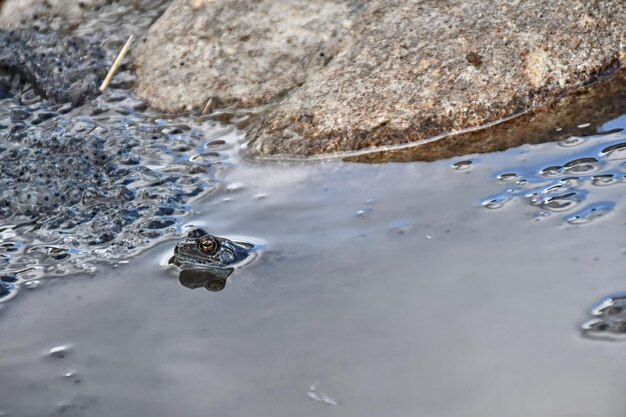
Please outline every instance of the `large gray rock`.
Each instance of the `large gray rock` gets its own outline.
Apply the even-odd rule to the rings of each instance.
[[[251,152],[263,155],[311,155],[342,152],[421,141],[456,131],[485,125],[544,105],[595,80],[600,75],[612,71],[625,61],[619,47],[625,43],[626,25],[626,9],[622,1],[551,0],[515,1],[454,0],[379,0],[370,2],[370,10],[353,28],[341,51],[329,65],[309,77],[306,83],[249,128]]]
[[[262,0],[258,1],[238,0],[175,0],[164,14],[152,27],[134,54],[138,82],[136,90],[140,97],[159,109],[170,111],[201,109],[217,104],[250,107],[268,103],[303,83],[313,74],[323,68],[335,53],[338,42],[345,37],[360,7],[357,0]]]

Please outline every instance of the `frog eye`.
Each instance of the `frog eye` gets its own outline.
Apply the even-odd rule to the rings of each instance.
[[[213,254],[217,251],[218,245],[217,241],[211,236],[201,238],[198,242],[198,246],[200,251],[206,254]]]

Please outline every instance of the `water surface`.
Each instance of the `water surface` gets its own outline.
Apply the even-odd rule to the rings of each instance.
[[[222,292],[191,290],[179,284],[176,270],[165,265],[176,241],[165,242],[114,268],[102,266],[98,274],[47,278],[35,289],[20,288],[21,296],[0,305],[0,409],[8,416],[72,415],[229,416],[409,416],[621,416],[625,405],[621,393],[626,382],[624,344],[582,337],[581,328],[591,310],[605,295],[626,290],[624,219],[626,202],[621,160],[608,158],[606,149],[626,139],[619,132],[607,135],[581,136],[577,142],[528,145],[502,152],[424,163],[364,165],[330,161],[310,164],[252,163],[231,155],[232,170],[210,195],[196,204],[182,226],[197,225],[221,236],[258,241],[263,248],[258,260],[233,274]],[[575,204],[553,211],[532,200],[552,197],[554,182],[578,175],[564,186]],[[571,218],[594,204],[601,204],[607,211],[587,222],[571,222]],[[593,176],[611,173],[618,179],[610,186],[595,185]],[[596,157],[568,167],[591,164],[589,171],[563,173],[569,162]],[[242,138],[232,131],[221,136],[235,150]],[[485,203],[504,195],[510,197],[498,208],[486,208]],[[549,167],[559,167],[554,177],[545,174]],[[619,118],[612,127],[625,126]]]

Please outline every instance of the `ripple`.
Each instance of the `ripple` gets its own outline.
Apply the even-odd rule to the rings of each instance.
[[[592,318],[581,325],[581,328],[583,336],[591,338],[609,340],[626,340],[626,294],[618,294],[606,298],[603,300],[591,310],[591,314]]]
[[[606,147],[599,153],[604,159],[611,160],[622,160],[626,159],[626,142],[617,143]]]
[[[453,163],[452,166],[454,169],[459,170],[466,170],[470,168],[472,164],[472,161],[470,160],[464,160],[462,161],[458,161]]]
[[[515,187],[504,188],[500,193],[486,198],[482,204],[487,209],[500,208],[510,200],[524,201],[544,212],[574,212],[586,200],[598,194],[601,187],[616,186],[626,183],[626,143],[621,135],[616,135],[614,131],[595,135],[592,141],[575,136],[560,142],[558,146],[572,149],[555,149],[555,144],[545,144],[528,152],[525,162],[539,156],[539,149],[551,146],[557,156],[552,160],[548,159],[540,165],[530,169],[526,166],[514,167],[504,170],[496,178],[499,183],[514,183]],[[564,218],[570,224],[584,224],[606,215],[614,209],[616,202],[607,201],[601,203],[593,204]],[[566,151],[570,156],[562,156]],[[533,217],[536,221],[540,217]]]
[[[49,357],[57,359],[62,359],[66,357],[73,349],[74,348],[70,345],[59,345],[61,346],[56,346],[50,349],[49,350],[47,354]]]
[[[333,406],[338,406],[339,402],[325,394],[318,391],[318,383],[316,382],[312,384],[307,392],[307,396],[311,399],[318,402]]]
[[[570,192],[554,195],[540,194],[530,199],[530,204],[538,207],[542,209],[557,212],[566,211],[574,207],[584,200],[585,196],[583,192],[571,191]]]
[[[512,200],[512,196],[504,194],[503,195],[499,195],[491,197],[487,199],[482,202],[482,206],[488,209],[499,209],[503,207],[506,203]]]
[[[518,174],[514,173],[504,173],[499,175],[498,175],[497,179],[500,181],[505,182],[510,182],[515,181],[520,179],[520,177]]]
[[[591,179],[592,185],[597,186],[606,186],[615,185],[624,182],[624,175],[620,172],[608,172],[602,174],[594,175]]]
[[[614,208],[614,203],[604,202],[602,203],[596,203],[585,208],[574,214],[566,219],[568,223],[577,225],[590,223],[595,220],[605,216],[611,212]]]
[[[586,174],[600,170],[603,164],[595,157],[586,157],[584,158],[580,158],[569,162],[564,165],[564,174]]]
[[[581,145],[585,143],[585,139],[584,137],[574,136],[569,137],[569,138],[559,141],[558,144],[563,147],[572,147]]]

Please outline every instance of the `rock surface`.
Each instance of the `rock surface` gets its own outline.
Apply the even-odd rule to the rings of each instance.
[[[348,33],[352,17],[358,14],[361,7],[356,0],[264,0],[252,2],[245,0],[175,0],[161,18],[153,25],[136,52],[137,93],[155,107],[169,111],[180,111],[210,107],[215,104],[251,107],[267,103],[305,82],[309,76],[323,68],[335,53],[337,44]]]
[[[251,151],[261,155],[311,155],[341,152],[420,141],[451,132],[485,125],[543,105],[594,80],[601,74],[616,69],[624,59],[620,51],[626,31],[626,9],[620,1],[546,0],[494,2],[481,1],[396,0],[392,1],[372,1],[368,14],[356,24],[338,56],[326,67],[308,79],[306,83],[250,128]]]
[[[368,163],[429,161],[476,153],[485,153],[501,151],[526,144],[537,144],[545,142],[561,140],[566,141],[573,137],[587,136],[599,132],[606,132],[605,124],[621,116],[626,114],[626,70],[620,70],[615,76],[584,88],[550,104],[488,128],[451,135],[435,140],[377,151],[373,151],[345,157],[345,161]]]

